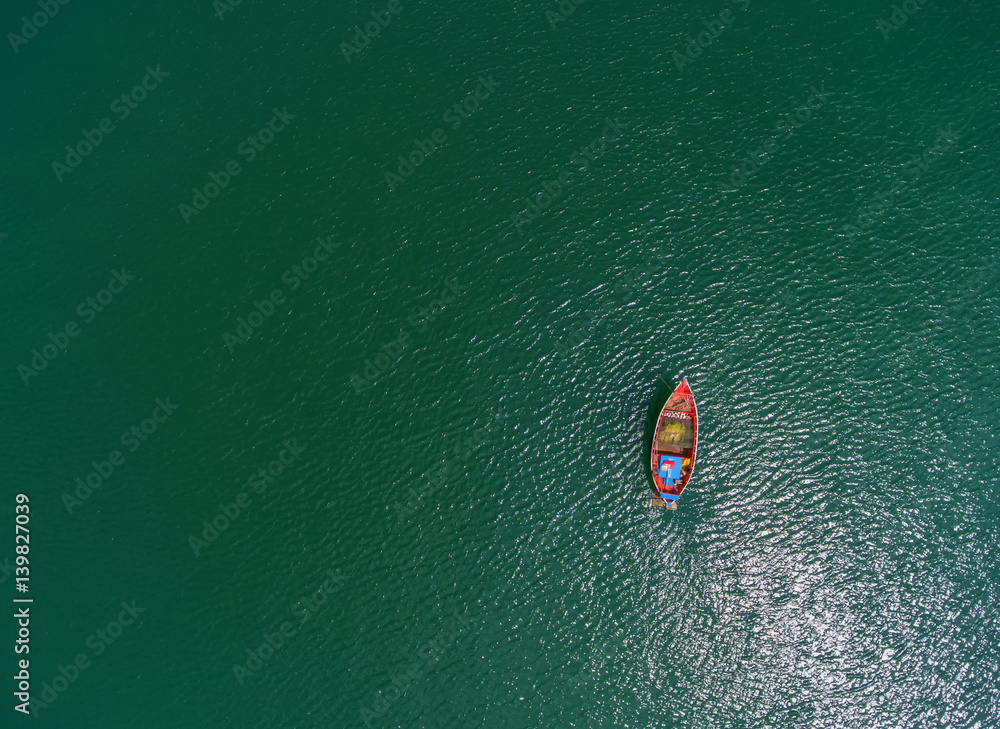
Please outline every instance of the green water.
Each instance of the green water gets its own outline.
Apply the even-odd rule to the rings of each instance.
[[[892,3],[601,3],[462,3],[240,4],[222,12],[208,0],[172,6],[72,1],[21,35],[39,4],[18,0],[0,10],[3,49],[0,308],[5,338],[2,395],[7,543],[0,583],[5,598],[30,597],[30,717],[15,712],[17,619],[5,620],[6,726],[145,727],[989,727],[1000,717],[997,328],[1000,8],[986,1],[914,3],[894,16]],[[649,511],[649,416],[683,374],[700,402],[699,463],[676,513]],[[15,592],[15,494],[29,497],[29,592]],[[362,49],[344,51],[373,13],[388,22]]]

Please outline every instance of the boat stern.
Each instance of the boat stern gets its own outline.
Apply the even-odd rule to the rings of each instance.
[[[650,506],[653,508],[676,510],[677,506],[678,495],[668,493],[657,490],[653,493]]]

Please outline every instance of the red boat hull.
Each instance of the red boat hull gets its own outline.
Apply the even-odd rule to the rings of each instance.
[[[665,404],[659,416],[653,439],[651,464],[653,479],[658,496],[669,505],[677,501],[693,474],[696,459],[698,419],[696,403],[687,380],[683,379]]]

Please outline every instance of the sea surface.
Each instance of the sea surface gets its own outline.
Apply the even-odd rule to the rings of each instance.
[[[1000,723],[1000,396],[1000,255],[1000,6],[992,0],[624,2],[214,2],[159,3],[11,0],[0,11],[0,137],[1,509],[0,594],[8,603],[2,627],[3,727],[369,729],[997,727]],[[696,393],[701,423],[697,470],[675,513],[649,510],[651,418],[683,375]],[[17,494],[28,504],[28,581],[15,580]],[[17,660],[29,659],[30,717],[17,713]],[[16,611],[29,607],[28,642],[18,643]]]

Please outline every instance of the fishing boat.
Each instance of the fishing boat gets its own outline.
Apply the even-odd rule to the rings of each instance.
[[[665,403],[660,413],[653,439],[651,464],[655,490],[651,504],[652,508],[663,508],[676,509],[676,504],[693,473],[696,455],[698,418],[696,404],[688,382],[685,377]]]

